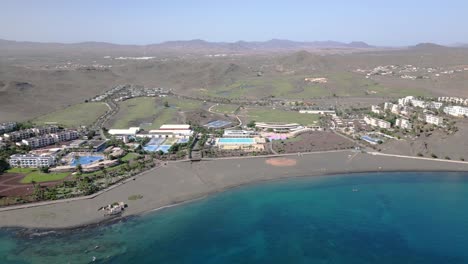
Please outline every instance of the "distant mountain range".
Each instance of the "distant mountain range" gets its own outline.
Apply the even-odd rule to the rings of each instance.
[[[333,41],[324,41],[302,42],[288,40],[274,39],[267,41],[255,41],[249,42],[245,41],[229,42],[210,42],[198,39],[185,41],[169,41],[157,44],[141,45],[122,45],[103,42],[85,42],[68,44],[58,43],[25,42],[5,40],[0,40],[0,48],[19,49],[56,49],[60,50],[67,49],[98,50],[107,50],[116,51],[121,50],[125,51],[132,50],[145,51],[146,53],[161,52],[224,52],[228,53],[243,52],[293,51],[302,50],[329,49],[369,49],[375,47],[361,41],[357,41],[348,43]]]
[[[0,51],[4,53],[16,53],[20,52],[29,53],[36,53],[40,52],[53,53],[73,54],[86,52],[87,53],[114,55],[134,55],[149,56],[163,53],[186,54],[233,54],[237,53],[242,54],[264,53],[273,52],[314,51],[321,51],[325,50],[336,51],[363,51],[375,49],[393,49],[398,47],[381,47],[373,46],[361,41],[356,41],[348,43],[333,41],[316,41],[306,42],[278,39],[274,39],[266,41],[248,41],[226,42],[211,42],[199,39],[183,41],[169,41],[156,44],[140,45],[125,45],[102,42],[85,42],[65,44],[61,43],[24,42],[18,41],[4,40],[0,39]],[[468,44],[461,44],[446,46],[439,45],[434,43],[420,43],[415,46],[401,47],[397,49],[431,50],[449,48],[468,48]]]

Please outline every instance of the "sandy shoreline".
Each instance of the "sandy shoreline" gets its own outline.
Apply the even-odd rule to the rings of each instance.
[[[19,227],[53,229],[71,228],[96,224],[108,221],[117,221],[105,218],[97,209],[102,206],[117,201],[123,201],[127,203],[128,207],[122,217],[126,217],[162,209],[168,207],[248,184],[295,177],[350,173],[409,171],[445,171],[468,172],[468,163],[390,156],[365,154],[348,151],[337,151],[335,152],[311,153],[303,156],[293,155],[283,158],[262,157],[256,158],[225,159],[205,161],[195,163],[185,162],[170,163],[166,166],[145,173],[134,180],[118,186],[91,199],[78,200],[48,205],[44,205],[0,212],[0,227]],[[143,199],[132,201],[127,200],[130,195],[143,195]]]

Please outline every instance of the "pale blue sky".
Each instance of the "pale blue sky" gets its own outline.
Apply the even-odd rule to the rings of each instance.
[[[302,41],[327,40],[346,41],[360,40],[376,45],[410,45],[422,42],[434,42],[442,44],[449,44],[457,42],[468,42],[468,0],[443,1],[425,0],[394,0],[390,1],[362,0],[328,0],[324,1],[310,0],[289,0],[285,1],[265,0],[226,0],[167,0],[163,1],[137,0],[0,0],[0,38],[13,40],[51,42],[66,42],[101,41],[125,44],[147,44],[173,40],[204,39],[210,41],[261,41],[275,38]]]

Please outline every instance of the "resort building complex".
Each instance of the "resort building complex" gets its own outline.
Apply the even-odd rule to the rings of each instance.
[[[9,162],[10,166],[13,167],[29,167],[33,168],[44,167],[49,167],[55,164],[55,157],[51,155],[47,155],[25,154],[15,154],[10,157]]]

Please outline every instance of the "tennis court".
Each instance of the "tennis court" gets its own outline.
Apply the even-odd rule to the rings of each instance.
[[[229,121],[217,120],[215,121],[213,121],[206,124],[205,126],[209,128],[221,128],[231,124],[233,123]]]
[[[143,148],[145,151],[154,152],[158,151],[159,146],[166,140],[163,138],[151,138],[151,139]]]

